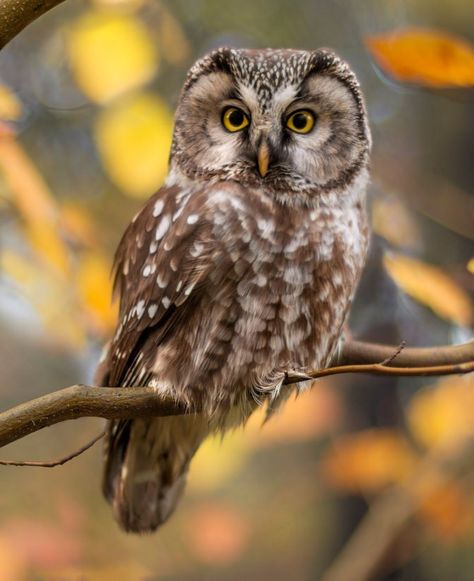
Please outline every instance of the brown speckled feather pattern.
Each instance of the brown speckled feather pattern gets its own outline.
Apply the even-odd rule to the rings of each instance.
[[[368,231],[365,203],[370,137],[363,101],[355,76],[346,64],[329,51],[241,51],[221,48],[202,59],[190,70],[178,105],[169,174],[164,186],[147,202],[128,227],[118,247],[115,262],[115,294],[120,302],[119,324],[96,374],[98,385],[121,386],[148,385],[188,406],[191,414],[175,417],[111,422],[109,426],[103,487],[119,523],[126,531],[151,532],[170,517],[183,491],[189,463],[205,436],[245,422],[254,409],[265,401],[271,414],[296,387],[283,387],[285,372],[327,367],[337,349],[344,323],[367,255]],[[285,130],[286,119],[297,106],[316,111],[316,130],[302,137]],[[248,130],[234,134],[223,129],[220,111],[229,104],[243,108],[249,120]],[[262,141],[266,141],[271,161],[264,177],[257,170],[256,155]]]

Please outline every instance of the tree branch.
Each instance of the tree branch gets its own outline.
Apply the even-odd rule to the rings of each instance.
[[[110,419],[176,415],[190,412],[171,398],[167,399],[157,395],[153,387],[102,388],[80,385],[76,385],[46,395],[19,405],[0,414],[0,448],[38,430],[67,420],[85,417],[99,417]],[[406,348],[401,351],[399,347],[351,341],[345,343],[340,359],[345,364],[321,370],[316,370],[306,374],[288,373],[285,383],[290,384],[336,374],[353,373],[365,373],[381,375],[400,376],[439,375],[467,373],[474,370],[474,342],[463,345],[421,349],[417,348]],[[402,363],[404,367],[395,367]]]
[[[2,48],[29,24],[51,9],[63,2],[65,0],[0,0],[0,49]]]

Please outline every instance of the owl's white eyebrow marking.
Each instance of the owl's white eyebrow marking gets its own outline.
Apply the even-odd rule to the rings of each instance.
[[[148,307],[148,316],[151,318],[153,318],[157,312],[158,308],[158,305],[154,303]]]
[[[164,207],[164,201],[160,199],[156,201],[156,202],[153,209],[153,215],[154,217],[158,217],[161,213]]]
[[[190,214],[187,219],[187,223],[190,225],[194,224],[198,221],[199,217],[197,214]]]
[[[155,238],[157,241],[162,239],[168,230],[171,222],[169,215],[165,215],[160,222],[156,230]]]
[[[289,85],[279,89],[275,92],[273,96],[273,100],[274,106],[279,107],[285,108],[295,99],[297,92],[297,85]]]

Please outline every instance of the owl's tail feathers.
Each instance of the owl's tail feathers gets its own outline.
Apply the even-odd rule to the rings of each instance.
[[[184,416],[110,422],[108,446],[103,483],[103,490],[107,500],[111,503],[116,520],[125,531],[139,533],[153,532],[172,515],[184,491],[189,464],[202,441],[209,433],[208,420],[201,416],[192,414]]]

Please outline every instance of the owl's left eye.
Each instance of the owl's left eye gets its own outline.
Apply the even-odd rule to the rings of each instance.
[[[315,115],[311,111],[302,109],[295,112],[291,114],[288,118],[286,122],[287,127],[294,132],[302,134],[306,134],[310,132],[313,128],[316,122]]]
[[[222,122],[225,128],[230,132],[235,132],[239,131],[243,129],[249,125],[249,119],[247,115],[240,109],[236,107],[228,107],[223,111],[222,118]]]

